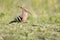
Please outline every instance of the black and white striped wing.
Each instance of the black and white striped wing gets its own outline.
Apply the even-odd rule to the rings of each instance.
[[[14,19],[14,20],[9,23],[10,24],[16,22],[21,22],[22,20],[22,18],[20,16]]]

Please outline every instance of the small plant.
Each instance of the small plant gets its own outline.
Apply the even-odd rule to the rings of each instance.
[[[3,17],[5,15],[2,11],[2,13],[0,13],[0,17]]]

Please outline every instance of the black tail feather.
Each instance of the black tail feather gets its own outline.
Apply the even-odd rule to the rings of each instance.
[[[9,23],[9,24],[17,22],[21,22],[22,20],[22,18],[20,16],[14,19],[14,20]]]
[[[9,24],[17,22],[18,21],[12,21],[10,22],[9,23]]]

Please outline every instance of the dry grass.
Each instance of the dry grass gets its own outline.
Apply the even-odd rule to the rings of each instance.
[[[0,0],[0,11],[1,9],[0,14],[0,40],[60,40],[60,5],[59,7],[60,3],[59,0],[48,0],[50,1],[46,0],[25,0],[27,1],[23,0],[22,1],[20,0],[7,0],[3,1],[5,0]],[[33,15],[29,15],[27,22],[28,23],[19,23],[7,24],[16,17],[21,14],[21,10],[17,7],[19,6],[23,6],[27,8],[32,14]]]

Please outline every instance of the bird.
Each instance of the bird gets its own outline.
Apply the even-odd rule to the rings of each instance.
[[[10,22],[9,23],[9,24],[17,22],[21,22],[22,21],[22,17],[19,16],[17,17],[13,20]]]
[[[21,16],[16,17],[15,19],[10,22],[9,23],[9,24],[17,22],[26,22],[26,21],[28,17],[28,13],[31,14],[29,11],[26,11],[28,10],[22,7],[19,7],[22,9],[22,13]]]

